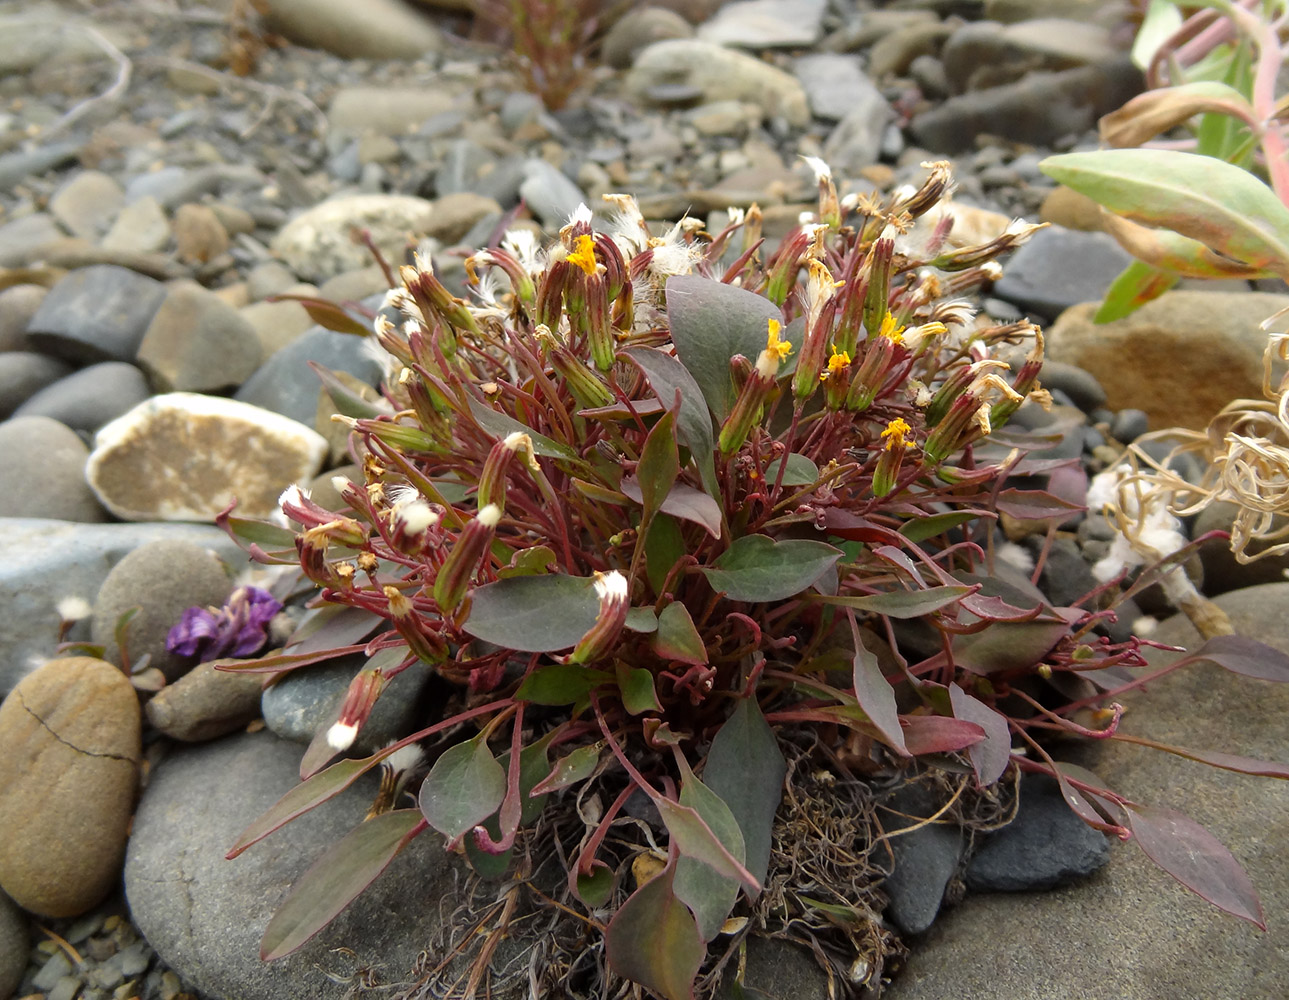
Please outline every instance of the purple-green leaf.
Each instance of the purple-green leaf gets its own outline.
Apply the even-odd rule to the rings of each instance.
[[[624,902],[612,919],[605,933],[606,955],[610,966],[617,975],[642,985],[669,1000],[693,1000],[693,984],[706,952],[694,916],[677,897],[673,889],[675,866],[669,864],[664,870],[642,886]]]
[[[611,675],[603,671],[576,664],[549,664],[535,670],[524,679],[515,695],[515,699],[540,705],[553,706],[571,705],[585,697],[595,688],[613,679]]]
[[[862,596],[823,596],[812,598],[819,602],[867,611],[899,619],[908,619],[921,617],[939,610],[960,600],[963,596],[973,593],[977,588],[973,586],[947,585],[912,591],[898,591]]]
[[[657,511],[675,482],[680,470],[675,428],[675,412],[669,409],[655,424],[648,434],[640,454],[636,472],[636,482],[640,490],[645,519],[651,518]]]
[[[938,535],[948,530],[987,514],[987,511],[967,510],[959,510],[928,516],[911,518],[899,527],[899,534],[913,542],[919,542]]]
[[[844,554],[830,544],[804,539],[775,540],[761,533],[739,537],[715,562],[712,568],[702,569],[713,589],[736,601],[759,602],[781,600],[799,593],[821,578]]]
[[[308,365],[317,375],[333,405],[335,412],[354,419],[368,419],[390,414],[393,408],[370,386],[346,372],[333,371],[311,360]]]
[[[660,400],[672,401],[679,389],[680,399],[676,427],[679,438],[689,450],[697,466],[700,478],[706,491],[713,496],[719,495],[720,489],[715,470],[714,453],[715,442],[711,415],[704,400],[703,391],[682,363],[668,354],[652,348],[637,347],[624,350],[621,354],[632,361],[641,371]]]
[[[1213,637],[1185,658],[1187,662],[1210,662],[1230,672],[1257,679],[1278,682],[1289,682],[1289,656],[1279,650],[1250,638],[1237,635],[1226,635]]]
[[[748,872],[742,861],[725,846],[695,809],[654,793],[651,800],[658,809],[675,845],[682,855],[703,862],[725,877],[742,882],[754,896],[760,889],[760,881]]]
[[[1023,490],[1010,488],[1002,490],[998,495],[995,505],[998,511],[1020,519],[1033,520],[1065,519],[1086,509],[1083,505],[1072,503],[1045,491],[1037,490]]]
[[[661,594],[667,578],[673,569],[685,554],[685,546],[682,532],[675,519],[664,513],[659,513],[648,526],[645,545],[646,576],[655,593]]]
[[[654,684],[653,674],[645,668],[629,668],[619,665],[618,676],[619,690],[623,705],[629,714],[637,715],[647,712],[662,712],[662,707],[658,700]]]
[[[882,736],[884,742],[902,756],[909,756],[902,731],[894,690],[882,674],[876,655],[867,649],[851,614],[850,625],[854,650],[852,672],[855,693],[858,705]]]
[[[1256,891],[1244,870],[1226,848],[1204,827],[1183,814],[1168,809],[1125,802],[1125,807],[1134,837],[1148,857],[1181,884],[1224,911],[1248,921],[1266,931],[1265,919]]]
[[[905,745],[909,752],[915,756],[926,754],[951,752],[964,749],[985,739],[987,735],[983,727],[973,722],[948,717],[931,715],[915,715],[901,717],[904,734]]]
[[[449,748],[437,760],[422,784],[418,798],[421,812],[430,825],[451,840],[462,836],[497,810],[505,796],[507,783],[505,771],[493,756],[482,735]]]
[[[658,618],[658,630],[651,639],[651,647],[661,658],[699,665],[708,663],[707,650],[686,607],[681,602],[673,602],[664,608]]]
[[[1040,621],[1024,622],[996,622],[976,633],[954,636],[952,643],[953,658],[957,665],[974,673],[985,675],[1000,671],[1025,669],[1035,666],[1071,629],[1065,621]]]
[[[366,609],[336,604],[327,604],[306,611],[285,648],[294,654],[310,652],[353,644],[367,637],[380,625],[388,627],[383,619]]]
[[[948,686],[954,717],[978,724],[984,730],[986,737],[984,741],[970,745],[967,752],[978,781],[984,787],[991,785],[1003,774],[1010,760],[1011,748],[1011,735],[1007,720],[997,712],[964,691],[955,682]]]
[[[599,619],[599,599],[593,591],[593,579],[559,574],[512,577],[471,590],[471,611],[463,627],[469,634],[499,646],[523,652],[550,652],[573,647]]]
[[[705,863],[682,854],[677,860],[673,892],[693,911],[702,940],[710,941],[718,934],[736,901],[740,885],[737,879],[719,873]],[[682,776],[680,803],[695,810],[734,858],[743,862],[745,847],[740,827],[728,805],[690,772]]]
[[[727,805],[739,825],[744,840],[746,869],[761,883],[765,879],[770,858],[773,821],[781,799],[787,763],[754,697],[738,700],[733,712],[714,737],[703,772],[704,784]]]
[[[590,777],[597,767],[605,746],[604,741],[578,748],[558,760],[547,775],[532,788],[535,795],[543,795],[578,783]]]
[[[261,960],[270,961],[288,955],[323,928],[384,871],[393,858],[426,827],[417,809],[402,809],[378,815],[364,822],[328,850],[301,876],[267,926],[261,944]]]
[[[495,410],[478,400],[471,398],[469,404],[471,415],[481,428],[499,440],[517,431],[528,435],[533,444],[533,450],[537,456],[559,459],[582,464],[576,452],[570,447],[538,433],[507,414]]]
[[[718,503],[706,493],[679,481],[673,485],[662,502],[659,509],[662,513],[701,525],[714,538],[721,538],[721,509]],[[623,479],[620,487],[623,494],[644,507],[643,489],[638,481]]]

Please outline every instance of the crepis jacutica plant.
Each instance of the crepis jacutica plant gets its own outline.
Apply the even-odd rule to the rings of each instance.
[[[434,830],[476,870],[576,924],[583,959],[536,970],[543,995],[608,995],[627,981],[674,1000],[705,992],[750,933],[814,920],[840,933],[852,953],[820,947],[844,991],[880,990],[882,958],[875,912],[818,884],[764,906],[798,761],[854,785],[929,767],[983,796],[1023,771],[1052,774],[1073,810],[1095,828],[1132,839],[1182,882],[1228,911],[1262,925],[1258,898],[1237,863],[1205,830],[1179,814],[1126,800],[1084,769],[1053,759],[1049,737],[1122,738],[1115,695],[1141,683],[1142,640],[1113,643],[1096,630],[1113,615],[1110,583],[1074,607],[1051,607],[1027,576],[997,560],[994,526],[1002,514],[1033,523],[1050,539],[1078,507],[1044,477],[1082,475],[1075,461],[1026,454],[1051,442],[1003,427],[1025,400],[1041,406],[1042,333],[1026,321],[993,326],[965,298],[999,273],[995,261],[1033,230],[1018,222],[982,246],[952,247],[949,220],[920,230],[917,220],[952,191],[947,164],[931,163],[924,184],[885,197],[839,196],[826,165],[815,161],[820,204],[768,255],[755,205],[714,235],[689,218],[654,236],[630,197],[612,195],[607,225],[582,208],[544,250],[522,229],[467,259],[474,299],[453,296],[424,258],[404,267],[369,333],[388,366],[381,397],[372,403],[324,372],[365,481],[337,480],[344,508],[327,509],[294,486],[281,499],[290,530],[223,515],[259,561],[297,564],[317,592],[306,620],[286,649],[221,667],[277,674],[347,653],[366,656],[339,709],[303,756],[301,783],[243,833],[230,858],[379,767],[385,779],[366,819],[307,871],[266,929],[266,960],[294,951],[373,881],[413,838]],[[446,694],[424,726],[367,756],[344,758],[394,676],[407,669],[433,670]],[[1257,643],[1227,635],[1166,669],[1203,659],[1258,676],[1289,679],[1284,658]],[[479,960],[465,983],[473,991],[515,911],[509,896],[469,941]],[[1286,777],[1289,769],[1224,754],[1163,748],[1237,770]]]

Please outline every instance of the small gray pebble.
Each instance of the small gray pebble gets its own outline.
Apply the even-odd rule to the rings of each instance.
[[[1122,409],[1115,417],[1110,428],[1111,435],[1118,441],[1125,444],[1133,442],[1149,430],[1149,417],[1143,410],[1132,408]]]

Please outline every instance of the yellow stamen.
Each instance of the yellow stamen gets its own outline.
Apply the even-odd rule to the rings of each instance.
[[[898,417],[888,423],[887,427],[882,431],[880,436],[885,442],[885,451],[891,451],[897,447],[908,447],[904,436],[911,431],[911,426],[902,418]]]
[[[786,359],[793,349],[790,343],[779,339],[781,328],[780,322],[772,318],[768,322],[767,351],[774,353],[780,362]]]
[[[838,352],[833,344],[833,351],[828,361],[826,370],[820,374],[821,381],[825,381],[829,378],[837,375],[850,365],[851,359],[848,353],[844,351]]]
[[[879,335],[888,339],[897,344],[901,344],[903,340],[902,335],[906,327],[902,326],[897,326],[894,316],[888,311],[885,315],[881,323],[879,330]]]
[[[575,250],[569,253],[567,259],[580,268],[589,276],[594,276],[597,266],[594,249],[594,239],[589,235],[580,235],[576,239],[577,246]]]

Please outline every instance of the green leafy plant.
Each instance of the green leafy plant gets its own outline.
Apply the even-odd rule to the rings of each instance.
[[[446,960],[420,980],[435,995],[476,989],[502,939],[542,939],[542,995],[606,996],[628,979],[667,999],[710,994],[753,932],[806,943],[844,990],[880,989],[884,959],[900,947],[880,921],[881,840],[868,786],[926,772],[955,787],[953,801],[998,808],[1019,771],[1053,774],[1074,811],[1095,827],[1133,840],[1180,881],[1227,911],[1262,926],[1258,897],[1231,855],[1185,816],[1126,800],[1087,772],[1052,757],[1050,735],[1119,739],[1116,694],[1142,683],[1140,641],[1114,643],[1095,632],[1114,610],[1050,605],[1027,576],[996,559],[994,525],[1002,514],[1037,523],[1048,535],[1081,507],[1040,486],[1047,477],[1082,475],[1071,461],[1026,454],[1053,441],[1002,427],[1027,397],[1041,404],[1042,334],[1030,324],[980,325],[964,296],[998,273],[994,261],[1034,228],[1016,224],[985,245],[946,251],[943,225],[915,252],[900,236],[952,188],[946,164],[933,164],[922,188],[887,199],[841,198],[818,161],[819,211],[766,256],[755,206],[713,237],[693,219],[653,236],[630,197],[614,196],[607,227],[582,209],[545,251],[522,230],[467,260],[478,301],[452,296],[425,259],[405,268],[373,330],[390,370],[380,401],[366,401],[323,372],[365,479],[335,483],[347,507],[330,511],[294,487],[281,500],[293,530],[224,515],[221,521],[261,562],[297,564],[319,591],[295,638],[282,650],[220,667],[276,674],[348,653],[366,654],[340,709],[303,755],[302,782],[251,826],[229,853],[231,858],[378,767],[386,779],[367,819],[305,873],[264,933],[263,957],[282,957],[322,928],[414,838],[432,829],[485,880],[503,879],[492,903],[441,950],[475,964],[468,975]],[[392,677],[420,661],[443,684],[442,715],[370,756],[341,760]],[[1222,636],[1168,669],[1203,660],[1265,679],[1289,680],[1287,658],[1253,641]],[[1287,777],[1289,768],[1228,754],[1160,748],[1238,771]],[[1010,349],[1024,357],[1014,374],[994,352]],[[1070,718],[1093,707],[1093,729]]]
[[[1110,149],[1049,157],[1039,166],[1050,176],[1104,206],[1104,228],[1137,258],[1114,282],[1096,316],[1098,323],[1120,318],[1172,287],[1180,278],[1289,277],[1289,175],[1284,118],[1287,100],[1276,93],[1285,54],[1280,38],[1287,6],[1280,0],[1245,6],[1219,0],[1180,5],[1164,0],[1150,0],[1133,52],[1151,89],[1100,120],[1101,138]],[[1165,142],[1164,148],[1136,149],[1179,127],[1190,131],[1190,140]]]

